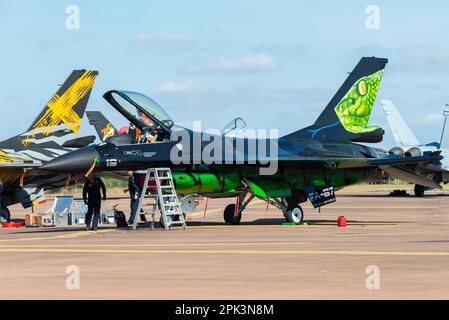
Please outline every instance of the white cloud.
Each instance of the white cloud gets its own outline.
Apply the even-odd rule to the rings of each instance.
[[[304,55],[307,51],[307,47],[305,44],[297,43],[290,43],[292,44],[278,45],[280,44],[268,45],[255,45],[250,49],[254,52],[264,52],[269,53],[275,56],[282,56],[294,58],[298,59],[297,58]]]
[[[151,35],[143,33],[139,34],[137,38],[137,45],[142,48],[158,48],[177,49],[181,49],[190,47],[194,45],[194,40],[189,36],[183,33],[175,32],[174,33],[170,33],[163,35]]]
[[[174,81],[170,81],[164,82],[155,87],[155,91],[158,93],[189,93],[194,91],[200,88],[202,84],[201,83],[200,81],[194,80],[189,80],[185,81],[180,81],[178,82]]]
[[[399,66],[407,66],[408,69],[415,70],[415,68],[420,68],[433,71],[445,71],[449,66],[449,47],[444,45],[433,45],[419,44],[421,45],[408,46],[402,47],[400,51],[401,55],[401,59],[398,63]]]
[[[188,73],[195,72],[264,72],[270,72],[275,71],[279,68],[271,56],[266,54],[256,54],[238,58],[221,58],[216,62],[212,64],[188,64],[181,70]]]
[[[428,125],[433,125],[437,124],[441,125],[443,120],[443,115],[439,113],[431,113],[426,115],[423,117],[411,119],[413,120],[411,121],[413,124]]]

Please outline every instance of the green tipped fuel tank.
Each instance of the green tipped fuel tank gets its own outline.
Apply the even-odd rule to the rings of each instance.
[[[176,189],[178,193],[182,194],[201,193],[205,194],[212,193],[232,193],[240,184],[240,178],[238,174],[234,173],[223,173],[221,174],[209,172],[199,173],[182,173],[178,172],[173,174]]]

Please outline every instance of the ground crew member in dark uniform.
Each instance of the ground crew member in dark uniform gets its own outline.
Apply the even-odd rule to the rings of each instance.
[[[1,196],[3,192],[3,183],[1,179],[0,182],[0,210],[4,211],[2,210],[3,208],[1,202]],[[0,214],[0,222],[2,223],[7,222],[7,218],[9,217],[5,217]]]
[[[128,188],[130,195],[130,204],[131,212],[128,224],[133,224],[137,211],[138,204],[142,189],[140,187],[136,182],[134,175],[132,171],[129,171],[128,174],[129,177],[128,182]]]
[[[89,176],[83,187],[83,199],[88,208],[86,215],[86,220],[87,230],[97,230],[100,217],[101,205],[101,200],[106,201],[106,188],[103,182],[99,177]],[[101,198],[101,192],[104,195]],[[93,221],[91,220],[93,216]]]

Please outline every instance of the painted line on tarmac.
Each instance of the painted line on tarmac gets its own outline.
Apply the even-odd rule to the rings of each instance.
[[[288,226],[284,226],[280,224],[270,225],[230,225],[224,224],[222,225],[213,225],[191,226],[187,225],[187,229],[205,229],[209,228],[214,229],[228,229],[249,228],[281,228],[288,229],[304,227],[311,226],[309,225],[302,225]],[[179,229],[183,229],[183,227],[182,227],[177,226],[170,229],[174,230]],[[200,221],[195,221],[198,222]]]
[[[211,247],[236,246],[284,246],[307,245],[317,245],[320,243],[298,242],[223,242],[221,243],[182,243],[142,244],[73,244],[65,245],[67,244],[43,245],[0,245],[0,249],[7,248],[69,248],[102,247],[106,248],[111,247],[111,248],[130,247],[142,248],[149,247]]]
[[[109,254],[113,253],[122,254],[201,254],[234,254],[238,255],[242,254],[247,255],[336,255],[359,256],[382,256],[429,257],[449,257],[449,252],[399,252],[377,251],[333,251],[325,250],[321,251],[309,250],[157,250],[107,249],[65,249],[37,248],[33,249],[17,248],[0,248],[0,253],[68,253],[104,253]]]
[[[398,210],[421,209],[438,209],[438,206],[369,206],[371,207],[363,206],[330,206],[326,208],[322,208],[322,210],[343,209],[365,209],[369,210],[376,209],[394,209]],[[186,216],[186,222],[191,221],[195,218],[204,217],[204,211],[196,211]],[[206,216],[212,213],[223,212],[224,209],[220,208],[215,209],[211,209],[206,212]],[[266,209],[266,206],[258,206],[250,204],[247,206],[253,209]],[[310,207],[303,207],[303,209],[307,209],[314,210],[313,212],[317,211],[317,209]],[[267,209],[278,209],[271,206]],[[257,214],[252,212],[247,213],[250,214]],[[324,214],[326,213],[322,212]],[[188,227],[191,228],[193,227]]]
[[[85,231],[79,232],[60,235],[55,236],[27,238],[9,239],[0,239],[0,242],[5,242],[24,241],[47,240],[53,239],[57,239],[74,238],[90,235],[101,233],[105,233],[109,232],[116,231],[116,229],[106,229],[108,230],[89,231]]]
[[[438,206],[333,206],[331,205],[326,207],[322,208],[322,210],[325,209],[438,209]],[[257,206],[253,206],[253,208],[261,209],[265,209],[266,207]],[[307,206],[303,206],[303,209],[315,209],[315,208]]]

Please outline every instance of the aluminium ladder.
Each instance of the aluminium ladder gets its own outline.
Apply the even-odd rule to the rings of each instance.
[[[140,196],[136,214],[132,226],[133,230],[135,230],[137,226],[137,216],[140,215],[144,199],[147,196],[155,199],[155,203],[153,206],[153,212],[152,229],[154,225],[154,215],[158,206],[161,214],[161,221],[165,229],[168,230],[175,225],[180,225],[186,230],[186,223],[174,185],[173,179],[170,168],[152,168],[147,170],[144,185]],[[151,181],[155,181],[156,193],[152,195],[151,191],[147,193],[149,186],[148,186]]]

